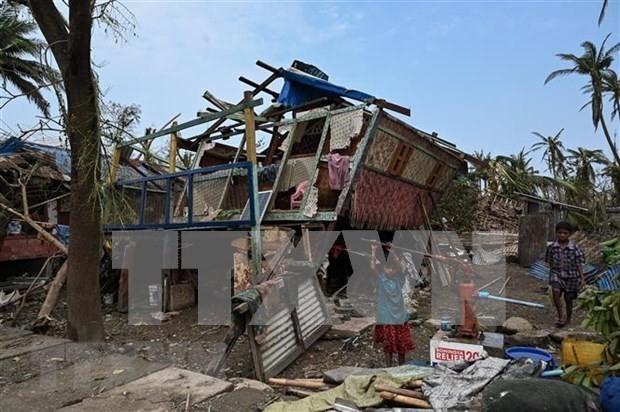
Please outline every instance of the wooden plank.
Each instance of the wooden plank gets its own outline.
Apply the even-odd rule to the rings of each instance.
[[[320,170],[319,165],[323,147],[326,141],[327,136],[330,126],[332,116],[329,112],[325,119],[325,120],[320,140],[313,164],[313,169],[310,169],[315,171],[313,176],[306,191],[303,195],[302,202],[300,208],[300,213],[304,211],[308,202],[308,198],[311,192],[311,189],[317,181]]]
[[[261,85],[243,76],[240,76],[238,80],[242,82],[255,88],[255,90],[259,88],[260,86]],[[262,91],[270,95],[276,99],[279,97],[279,93],[276,92],[266,87],[265,87],[261,89],[263,90]]]

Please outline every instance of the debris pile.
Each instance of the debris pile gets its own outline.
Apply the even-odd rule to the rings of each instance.
[[[524,209],[523,202],[513,199],[494,194],[486,194],[481,199],[475,214],[475,225],[474,230],[479,231],[486,231],[499,230],[511,233],[518,233],[519,219],[522,214]]]

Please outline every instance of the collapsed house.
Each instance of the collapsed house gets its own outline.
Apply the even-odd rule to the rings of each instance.
[[[389,112],[410,116],[410,110],[366,93],[335,85],[316,67],[295,60],[290,69],[276,68],[259,61],[258,65],[270,74],[261,84],[243,77],[238,78],[252,88],[237,105],[219,99],[207,91],[203,96],[211,105],[192,120],[118,144],[114,152],[109,178],[120,202],[126,205],[120,219],[118,213],[108,213],[105,227],[108,232],[151,229],[205,230],[236,229],[240,231],[240,251],[252,253],[252,268],[241,270],[236,257],[232,276],[234,293],[241,292],[250,285],[272,280],[287,274],[266,271],[262,265],[266,257],[274,269],[290,251],[269,240],[289,239],[307,230],[369,229],[383,231],[430,228],[429,216],[453,177],[467,172],[465,155],[449,142],[413,127]],[[329,328],[328,314],[316,278],[298,284],[299,298],[305,303],[299,307],[271,314],[269,331],[258,339],[249,327],[256,374],[261,380],[276,375]],[[167,174],[127,180],[120,179],[116,171],[142,143],[164,136],[170,139]],[[162,283],[163,310],[178,309],[179,293],[188,296],[187,288],[198,287],[195,277],[179,275],[178,271],[168,271]],[[192,166],[185,170],[176,166],[179,149],[195,153]],[[348,260],[341,246],[330,265],[334,277]],[[119,293],[119,307],[127,307],[127,271],[122,272]],[[267,96],[273,103],[257,114],[255,110],[264,102],[257,96]],[[188,129],[210,123],[207,129],[188,136]],[[304,244],[306,264],[312,260],[312,246]],[[277,80],[284,81],[279,93],[269,87]],[[247,304],[236,307],[238,315],[248,311]],[[237,148],[222,142],[239,139]],[[265,146],[257,151],[256,140],[264,140]],[[129,194],[140,202],[122,201]],[[230,348],[238,336],[234,336],[227,342]],[[259,229],[246,236],[251,227]]]
[[[64,244],[68,243],[70,165],[68,151],[59,148],[20,140],[13,138],[0,143],[0,203],[21,214],[26,215],[45,229],[51,232]],[[28,263],[36,263],[57,253],[57,248],[40,237],[38,232],[17,215],[5,208],[0,208],[0,263],[5,268],[4,273],[9,272],[7,266],[21,266]]]

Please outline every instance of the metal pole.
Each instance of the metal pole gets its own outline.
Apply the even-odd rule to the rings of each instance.
[[[531,307],[544,309],[545,305],[541,304],[530,302],[507,298],[491,295],[487,292],[479,292],[478,295],[479,298],[495,300],[504,302],[509,303],[517,304],[526,306]]]

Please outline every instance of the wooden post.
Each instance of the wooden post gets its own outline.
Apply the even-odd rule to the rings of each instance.
[[[67,262],[66,260],[60,268],[51,284],[50,288],[43,304],[38,314],[38,317],[43,317],[50,316],[54,309],[58,300],[59,295],[61,290],[63,286],[66,281],[67,275]]]
[[[177,148],[177,144],[178,132],[174,131],[170,135],[169,161],[169,173],[176,173],[176,164]],[[173,122],[173,127],[178,125],[177,121]]]
[[[244,110],[246,129],[245,127],[246,149],[248,159],[252,164],[252,172],[250,178],[252,182],[253,189],[249,196],[252,196],[255,222],[251,230],[252,249],[253,283],[256,286],[262,272],[262,255],[261,234],[260,227],[261,223],[259,201],[258,192],[259,188],[258,184],[256,144],[255,123],[253,108],[249,107]],[[244,94],[244,101],[247,103],[251,102],[253,98],[252,92],[246,91]]]
[[[521,266],[528,267],[532,265],[544,251],[547,244],[549,225],[549,216],[546,214],[537,214],[533,215],[526,215],[521,217],[519,223],[518,250],[518,262]]]
[[[119,147],[115,147],[113,151],[112,161],[109,172],[108,177],[108,181],[111,185],[112,184],[116,181],[116,177],[120,162],[121,156],[121,150]]]

